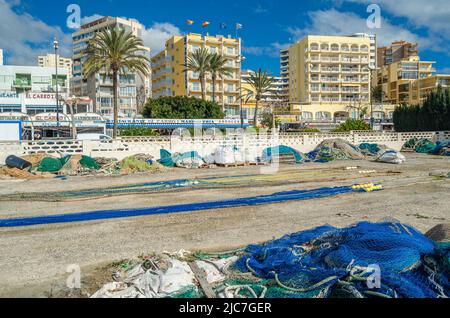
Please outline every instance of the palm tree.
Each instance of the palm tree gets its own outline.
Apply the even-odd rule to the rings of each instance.
[[[257,124],[258,112],[259,104],[263,97],[270,89],[275,80],[272,76],[269,75],[267,71],[263,71],[260,69],[256,72],[251,72],[249,77],[245,81],[250,85],[251,89],[246,89],[248,98],[254,98],[256,101],[254,119],[254,125],[256,128]]]
[[[206,100],[206,76],[210,69],[210,63],[211,55],[207,49],[202,47],[202,48],[198,49],[191,54],[188,58],[187,64],[182,65],[186,68],[185,72],[191,71],[197,73],[198,73],[198,77],[200,81],[202,97],[203,100]]]
[[[216,53],[212,53],[210,57],[209,68],[209,72],[211,73],[213,88],[213,101],[215,101],[216,89],[216,82],[218,78],[222,78],[225,76],[230,76],[232,73],[232,68],[227,66],[228,60],[227,58],[226,58],[222,55]]]
[[[83,65],[83,69],[86,75],[90,76],[103,71],[107,76],[112,74],[113,82],[113,94],[114,100],[113,104],[114,110],[114,121],[113,138],[117,138],[118,124],[118,75],[125,75],[131,73],[137,73],[142,77],[148,76],[150,69],[149,70],[150,60],[142,54],[143,41],[135,36],[130,32],[122,28],[116,27],[106,29],[96,34],[90,42],[86,51],[87,59]]]

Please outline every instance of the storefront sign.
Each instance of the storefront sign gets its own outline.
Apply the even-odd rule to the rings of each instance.
[[[19,98],[19,94],[18,94],[14,92],[0,92],[0,98]]]

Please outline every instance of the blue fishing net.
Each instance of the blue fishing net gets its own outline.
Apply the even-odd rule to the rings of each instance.
[[[446,141],[444,142],[438,142],[435,148],[430,151],[430,154],[436,155],[449,156],[450,156],[450,141]]]
[[[330,226],[326,226],[286,236],[280,239],[260,245],[251,245],[246,250],[246,254],[234,266],[242,272],[250,272],[261,279],[275,279],[280,292],[284,291],[291,297],[369,297],[428,298],[447,297],[450,292],[449,273],[450,275],[449,256],[449,245],[439,245],[430,240],[410,226],[392,222],[374,223],[363,222],[345,229],[338,229]],[[274,293],[273,297],[287,297],[282,293]]]

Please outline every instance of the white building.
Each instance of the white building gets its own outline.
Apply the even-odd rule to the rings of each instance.
[[[68,70],[63,68],[58,69],[58,82],[56,79],[55,69],[35,66],[20,66],[0,65],[0,112],[19,112],[27,114],[35,114],[45,112],[56,111],[56,83],[58,83],[60,97],[66,99],[69,91]],[[64,108],[61,104],[60,111],[64,111]]]
[[[97,74],[87,77],[83,76],[82,66],[86,59],[85,51],[90,41],[96,33],[105,29],[117,26],[131,32],[134,35],[141,38],[144,27],[138,21],[131,19],[108,17],[104,17],[83,25],[80,30],[76,32],[72,35],[73,45],[73,66],[72,93],[78,96],[89,96],[94,102],[94,108],[97,113],[108,116],[113,114],[113,96],[112,77],[104,74]],[[125,75],[120,75],[119,82],[119,111],[123,116],[133,117],[137,115],[137,100],[143,98],[137,94],[143,91],[147,93],[151,91],[150,85],[151,81],[150,78],[143,79],[137,74],[132,73]],[[141,52],[150,58],[150,49],[143,47]]]
[[[67,69],[68,73],[68,79],[70,80],[72,76],[72,68],[73,66],[72,59],[63,57],[59,55],[55,56],[55,54],[49,54],[42,56],[38,56],[38,65],[41,67],[51,67],[55,68],[56,61],[58,61],[58,68],[63,68]]]

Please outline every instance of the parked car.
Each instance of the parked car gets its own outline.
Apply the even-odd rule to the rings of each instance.
[[[77,140],[83,141],[84,140],[111,140],[113,139],[109,136],[104,134],[90,133],[88,134],[78,134],[77,136]]]

